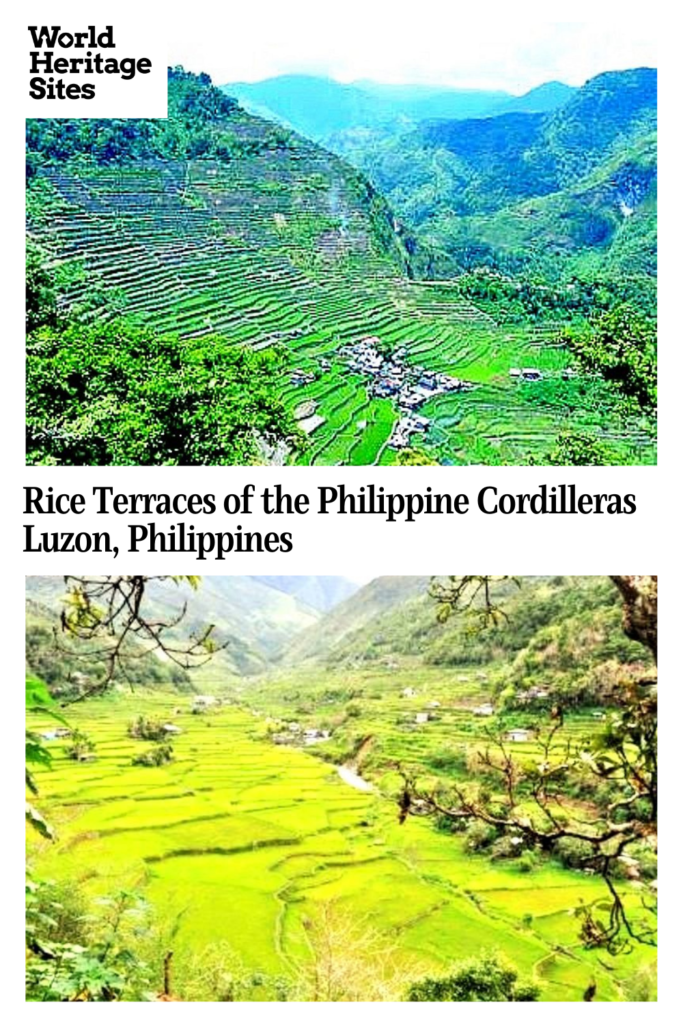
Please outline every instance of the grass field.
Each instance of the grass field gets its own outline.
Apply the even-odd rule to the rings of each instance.
[[[208,160],[151,162],[124,168],[43,169],[41,178],[50,195],[49,216],[30,222],[29,233],[51,251],[53,267],[68,271],[72,282],[64,294],[64,305],[78,304],[93,289],[109,296],[109,309],[140,317],[159,331],[191,337],[218,333],[228,345],[246,344],[259,349],[283,344],[291,356],[279,388],[289,409],[313,400],[322,422],[312,431],[310,447],[299,459],[309,465],[394,464],[397,456],[387,443],[400,413],[393,402],[370,395],[370,379],[350,373],[338,350],[370,334],[391,346],[405,348],[407,364],[445,372],[478,385],[474,390],[440,396],[419,409],[432,423],[420,443],[443,464],[517,464],[548,453],[560,433],[569,428],[599,437],[632,463],[654,462],[654,441],[637,417],[619,417],[609,388],[594,378],[560,379],[571,358],[557,343],[558,324],[503,327],[460,296],[455,287],[410,281],[369,230],[367,217],[340,171],[340,164],[322,150],[310,146],[299,152],[251,156],[229,163]],[[536,366],[545,373],[542,382],[521,384],[508,377],[510,367]],[[330,210],[330,190],[316,188],[319,177],[331,180],[339,209]],[[290,381],[294,368],[315,374],[313,382],[297,385]]]
[[[233,703],[207,715],[191,715],[189,696],[118,694],[72,706],[68,712],[69,725],[86,731],[97,744],[97,761],[80,764],[66,759],[60,741],[50,742],[54,768],[37,773],[40,808],[58,831],[55,843],[29,836],[29,862],[37,878],[75,881],[92,897],[123,888],[140,888],[153,907],[156,928],[173,947],[179,967],[225,943],[248,970],[289,979],[297,977],[311,959],[310,926],[331,906],[373,929],[393,950],[393,960],[407,980],[445,971],[450,963],[487,947],[505,952],[524,974],[541,983],[543,1000],[579,1000],[592,978],[597,982],[597,999],[621,999],[621,983],[654,957],[654,951],[640,946],[628,956],[606,957],[579,945],[573,908],[605,897],[601,880],[545,862],[525,874],[511,862],[495,862],[466,852],[461,838],[440,833],[427,822],[412,818],[400,827],[394,802],[380,793],[361,792],[341,780],[335,766],[301,749],[275,745],[265,737],[267,716],[287,707],[288,681],[266,699],[267,687],[253,691],[254,710]],[[372,697],[373,681],[364,678],[362,704],[383,704],[373,717],[383,756],[420,758],[420,751],[477,738],[463,709],[452,708],[419,731],[404,732],[393,723],[397,708],[406,709],[398,685],[420,687],[416,703],[448,691],[448,676],[423,670],[420,683],[408,673],[387,687],[386,703]],[[183,730],[174,740],[175,761],[161,768],[133,767],[131,757],[148,745],[127,737],[127,723],[139,713],[167,718]],[[470,686],[460,685],[466,702],[476,700],[482,686],[473,673]]]

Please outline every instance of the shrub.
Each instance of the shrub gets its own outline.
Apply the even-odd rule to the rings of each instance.
[[[86,926],[88,909],[81,890],[76,884],[70,881],[45,881],[27,883],[26,918],[27,944],[31,949],[34,938],[41,945],[59,942],[82,944],[86,941]]]
[[[65,749],[65,753],[70,759],[78,761],[85,760],[92,760],[95,748],[95,743],[87,734],[78,730],[74,730],[71,735],[71,743]]]
[[[153,998],[149,990],[149,971],[147,965],[131,947],[133,933],[140,928],[140,916],[146,913],[146,905],[137,894],[123,891],[112,897],[98,900],[98,913],[85,915],[83,921],[87,921],[87,930],[75,932],[70,928],[60,934],[70,936],[70,941],[47,941],[49,924],[38,916],[37,909],[44,895],[38,895],[42,887],[27,896],[27,932],[26,995],[28,1001],[90,1002],[95,1001],[145,1000]],[[74,941],[78,933],[79,942]]]
[[[497,836],[497,830],[492,826],[480,821],[473,821],[468,826],[465,833],[467,845],[470,850],[477,851],[488,849],[494,842]]]
[[[132,759],[132,764],[139,766],[162,766],[172,761],[174,757],[173,748],[170,743],[156,745],[147,751],[137,756]]]
[[[553,847],[553,855],[563,866],[571,868],[583,868],[586,864],[594,855],[594,850],[592,844],[585,840],[565,836],[557,840]]]
[[[141,715],[137,719],[129,724],[128,729],[128,734],[131,738],[155,741],[163,741],[166,737],[165,724],[162,720],[147,718]]]
[[[523,844],[519,842],[518,837],[507,835],[503,835],[492,843],[490,849],[490,855],[493,860],[500,859],[508,859],[519,858],[523,850]]]
[[[540,994],[538,987],[530,983],[518,983],[518,973],[515,967],[496,952],[485,952],[453,966],[452,973],[441,978],[426,978],[409,986],[407,1001],[435,1002],[440,1001],[537,1001]]]
[[[526,849],[520,856],[517,862],[517,869],[522,873],[529,873],[533,871],[537,864],[537,855],[531,850]]]

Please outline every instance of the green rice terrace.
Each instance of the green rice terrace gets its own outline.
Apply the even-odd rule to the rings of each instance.
[[[29,999],[141,1000],[157,993],[187,1001],[652,1000],[656,985],[656,772],[646,766],[656,745],[655,634],[626,631],[620,586],[639,586],[641,623],[652,623],[654,577],[377,577],[364,585],[336,577],[260,577],[150,578],[131,604],[138,577],[27,578],[27,717],[29,926]],[[107,640],[100,632],[146,622],[154,629],[170,620],[175,652],[200,622],[217,622],[216,640],[228,644],[190,672],[130,641],[117,681],[107,680]],[[432,987],[457,969],[491,974],[493,962],[511,962],[519,990],[440,994]],[[444,619],[435,610],[461,579],[476,607]],[[481,580],[489,582],[501,628],[479,626]],[[54,640],[61,607],[75,630],[67,644]],[[138,610],[123,622],[118,595]],[[176,623],[186,598],[191,610],[184,628]],[[131,977],[129,953],[146,973]],[[640,735],[629,725],[631,713],[640,716]],[[239,636],[250,657],[231,650]],[[113,980],[88,973],[93,962]],[[618,774],[619,756],[635,767]],[[126,958],[111,964],[112,944]],[[133,904],[120,917],[118,900]]]
[[[279,460],[314,465],[392,465],[405,447],[419,448],[441,464],[516,464],[546,457],[559,435],[570,428],[606,444],[623,462],[654,462],[654,444],[645,419],[620,407],[609,385],[593,374],[577,371],[572,355],[558,343],[559,323],[501,324],[461,294],[456,280],[417,280],[410,240],[383,200],[359,173],[325,150],[290,132],[273,136],[273,126],[234,108],[221,126],[232,147],[228,157],[205,152],[199,157],[146,155],[95,160],[60,153],[38,161],[31,175],[28,236],[48,253],[50,272],[63,283],[59,300],[62,311],[75,310],[96,293],[101,319],[121,314],[139,319],[159,333],[193,339],[216,335],[228,346],[281,349],[287,355],[275,390],[310,441],[301,451],[280,453]],[[347,351],[367,339],[383,356],[374,366],[353,364]],[[452,382],[448,389],[438,387],[439,378]]]
[[[576,906],[600,904],[605,896],[602,880],[548,861],[525,873],[517,863],[493,862],[467,852],[465,842],[415,818],[399,826],[395,799],[389,798],[396,780],[387,768],[364,769],[377,788],[356,789],[357,777],[313,756],[305,747],[280,745],[271,741],[273,719],[231,703],[199,716],[192,713],[192,697],[168,694],[151,697],[118,695],[68,710],[69,727],[85,731],[96,744],[97,761],[80,763],[67,759],[55,740],[53,770],[37,773],[42,809],[59,833],[55,843],[31,839],[30,864],[39,877],[77,881],[90,896],[139,887],[154,909],[156,927],[173,946],[178,970],[222,943],[248,971],[293,983],[304,974],[310,956],[309,921],[329,909],[372,925],[372,940],[389,943],[394,967],[406,981],[439,972],[481,948],[503,950],[523,974],[537,981],[546,1000],[579,1000],[591,981],[597,982],[598,1000],[623,999],[621,984],[655,957],[652,948],[638,947],[629,956],[613,957],[584,949],[577,940]],[[371,682],[370,696],[383,759],[426,758],[448,742],[474,742],[483,735],[471,713],[482,689],[473,672],[457,706],[443,708],[437,722],[421,725],[418,732],[395,728],[396,714],[452,693],[449,674],[422,671],[387,686],[387,673]],[[135,767],[131,763],[141,744],[127,735],[127,724],[139,714],[163,717],[183,731],[174,738],[175,760],[163,767]],[[535,756],[534,742],[518,743],[520,756]],[[572,730],[595,727],[588,716],[570,724]],[[248,998],[275,998],[265,987]],[[416,696],[405,699],[401,691],[411,683]]]

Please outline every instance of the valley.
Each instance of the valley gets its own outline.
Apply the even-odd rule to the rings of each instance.
[[[145,683],[144,672],[132,691],[123,679],[110,691],[65,706],[66,738],[52,738],[53,721],[38,709],[29,715],[28,726],[50,752],[51,766],[34,768],[38,807],[56,834],[53,839],[28,831],[30,876],[49,881],[64,898],[95,901],[126,891],[144,898],[143,927],[124,933],[141,960],[150,964],[149,986],[161,987],[161,950],[173,950],[173,993],[184,1000],[405,999],[409,986],[487,949],[507,958],[544,1001],[581,1000],[592,985],[595,1000],[645,999],[656,951],[651,943],[634,942],[610,951],[581,937],[581,914],[602,915],[608,897],[603,877],[569,845],[550,854],[491,836],[476,821],[463,830],[427,813],[417,798],[407,819],[399,813],[406,771],[425,792],[435,785],[445,801],[449,786],[499,786],[482,758],[497,742],[526,771],[549,756],[554,764],[567,743],[590,750],[617,713],[609,682],[650,671],[640,647],[620,635],[619,608],[608,585],[595,578],[526,578],[521,589],[503,582],[501,594],[511,627],[468,639],[468,623],[437,624],[424,577],[388,577],[371,582],[327,611],[318,625],[299,625],[288,649],[260,675],[229,674],[211,661],[187,681]],[[652,855],[639,846],[614,884],[634,928],[645,924]],[[578,778],[565,781],[556,809],[582,820],[602,805],[601,790]],[[559,748],[545,746],[555,703],[565,706]],[[134,723],[166,723],[157,743],[139,739]],[[282,578],[281,587],[310,592],[315,578]],[[141,761],[139,754],[170,749],[168,762]],[[88,737],[88,753],[73,758],[74,737]],[[335,981],[328,990],[317,987],[333,961]],[[28,667],[37,666],[35,640]]]
[[[457,203],[474,189],[481,200],[497,186],[498,162],[486,173],[456,177],[423,227],[395,194],[394,184],[370,167],[368,173],[390,196],[397,213],[359,171],[310,140],[245,112],[203,80],[177,70],[170,75],[172,115],[162,133],[153,122],[137,122],[129,133],[115,125],[97,152],[90,145],[92,127],[85,122],[80,136],[53,121],[29,124],[28,236],[58,292],[55,316],[116,329],[121,317],[149,332],[132,349],[162,338],[175,372],[174,349],[202,372],[200,390],[181,417],[171,415],[161,381],[141,399],[164,403],[134,446],[126,436],[141,400],[129,393],[124,364],[115,378],[123,387],[115,411],[103,391],[102,368],[88,348],[83,394],[75,402],[60,345],[43,368],[46,344],[37,343],[28,368],[36,373],[37,402],[30,415],[34,459],[80,460],[93,415],[114,438],[107,452],[95,436],[92,458],[123,465],[138,457],[151,464],[165,451],[166,461],[227,463],[239,459],[276,464],[331,465],[393,465],[416,460],[446,465],[543,463],[564,457],[557,441],[568,434],[587,440],[589,459],[644,464],[655,461],[653,422],[647,407],[625,402],[596,361],[581,363],[564,336],[569,321],[603,309],[612,285],[601,283],[602,250],[590,253],[591,274],[577,286],[564,273],[545,284],[531,265],[521,279],[477,277],[460,250],[469,246],[480,206],[460,210]],[[477,237],[485,249],[494,233],[527,257],[538,249],[563,251],[552,260],[578,274],[573,213],[565,225],[574,241],[556,240],[554,196],[548,196],[541,219],[550,226],[536,239],[540,210],[495,209]],[[635,233],[651,203],[644,203],[619,231],[620,268],[611,303],[625,298],[622,270],[639,288],[651,283],[651,267],[633,276],[629,268],[639,243]],[[370,375],[343,354],[364,345],[401,358]],[[238,445],[202,411],[208,404],[224,419],[230,396],[244,441]],[[51,428],[39,397],[42,374],[52,374],[52,415],[60,417],[60,431]],[[466,386],[415,393],[414,383],[428,375],[464,382]],[[248,380],[263,367],[272,396],[253,406]],[[243,351],[264,359],[232,382],[231,359]],[[206,419],[202,441],[178,442],[179,423],[195,423]],[[95,327],[95,344],[110,343],[103,327]],[[491,118],[542,118],[550,115],[517,113]],[[454,223],[446,244],[437,225]],[[218,351],[229,370],[215,370]],[[492,267],[484,253],[478,269]],[[591,195],[602,195],[597,177]],[[578,255],[589,260],[583,240]]]

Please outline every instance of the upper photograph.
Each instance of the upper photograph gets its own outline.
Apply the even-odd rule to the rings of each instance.
[[[428,46],[420,31],[371,19],[362,34],[347,26],[284,32],[276,47],[213,30],[169,48],[168,119],[36,119],[27,121],[26,458],[29,465],[407,465],[650,465],[656,463],[657,83],[652,41],[627,19],[615,26],[488,24],[485,39],[432,26]]]

